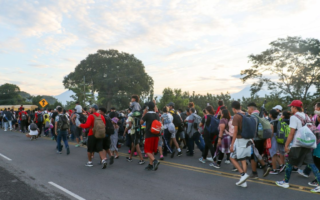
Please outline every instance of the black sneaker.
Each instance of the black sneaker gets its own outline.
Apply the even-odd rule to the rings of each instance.
[[[112,165],[114,162],[114,156],[111,156],[109,164]]]
[[[192,157],[194,155],[190,153],[187,153],[188,158],[189,157]]]
[[[164,157],[160,157],[160,160],[164,160]]]
[[[126,157],[126,160],[129,162],[133,162],[131,161],[133,160],[128,157]]]
[[[297,173],[299,169],[300,168],[292,168],[292,172],[296,172]]]
[[[153,170],[156,171],[157,170],[160,163],[159,161],[155,159],[153,162]]]
[[[175,154],[175,152],[174,150],[171,154],[171,158],[174,158]]]
[[[70,153],[70,149],[68,147],[67,149],[67,155],[71,154]]]
[[[187,147],[188,146],[183,146],[183,149],[186,149]]]
[[[149,164],[145,169],[147,171],[152,171],[153,170],[153,166]]]
[[[107,167],[107,162],[108,161],[104,160],[102,162],[102,169],[106,169]]]
[[[182,152],[180,152],[182,151],[178,152],[177,156],[180,157],[182,156]]]

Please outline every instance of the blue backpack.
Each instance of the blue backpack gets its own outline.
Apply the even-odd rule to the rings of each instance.
[[[219,133],[219,126],[220,120],[215,117],[216,116],[211,115],[211,119],[210,124],[209,126],[206,126],[206,130],[211,134],[218,135]]]
[[[246,113],[245,115],[241,113],[236,113],[242,116],[242,130],[241,134],[242,138],[246,139],[250,139],[255,138],[255,134],[257,130],[257,122],[254,117],[249,115]]]

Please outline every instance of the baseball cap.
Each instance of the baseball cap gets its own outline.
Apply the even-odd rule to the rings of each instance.
[[[166,105],[168,106],[174,106],[176,105],[172,102],[170,102],[170,103]]]
[[[293,100],[289,106],[288,104],[289,107],[294,106],[294,107],[298,107],[302,108],[303,107],[303,103],[299,100],[294,100],[294,102]]]
[[[94,104],[90,106],[92,107],[90,108],[94,108],[97,112],[98,109],[98,106],[95,104]]]
[[[276,110],[277,109],[281,111],[283,110],[281,109],[283,109],[281,105],[278,105],[272,108]]]

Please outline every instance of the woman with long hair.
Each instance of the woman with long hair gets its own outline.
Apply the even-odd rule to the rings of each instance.
[[[201,124],[200,122],[200,127],[203,126],[204,128],[203,136],[205,145],[204,146],[204,150],[202,154],[202,156],[199,160],[200,162],[205,163],[208,155],[209,149],[212,157],[207,159],[211,162],[214,155],[214,148],[212,144],[214,136],[211,132],[210,134],[209,131],[204,127],[209,126],[210,126],[212,116],[213,118],[215,113],[215,112],[212,106],[207,106],[205,110],[206,110],[206,115],[207,116],[203,117]]]
[[[219,126],[219,134],[217,146],[218,146],[218,151],[217,155],[218,159],[217,162],[213,162],[213,163],[209,165],[216,168],[220,168],[221,163],[225,153],[227,156],[227,158],[225,162],[226,164],[230,164],[230,146],[232,141],[232,137],[229,133],[229,121],[231,120],[231,116],[228,110],[227,109],[223,109],[222,111],[221,109],[221,118]]]

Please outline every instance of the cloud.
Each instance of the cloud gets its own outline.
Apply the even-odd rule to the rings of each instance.
[[[38,64],[29,64],[29,66],[37,68],[49,68],[49,66],[48,65]]]
[[[313,0],[283,0],[279,1],[245,0],[231,0],[227,1],[217,0],[172,0],[168,1],[156,0],[129,1],[123,0],[112,1],[108,0],[49,0],[43,1],[12,0],[3,2],[0,8],[0,56],[4,60],[0,65],[1,69],[10,66],[23,66],[15,72],[24,72],[24,74],[17,73],[18,79],[34,75],[32,69],[38,68],[45,74],[55,74],[55,79],[43,85],[46,89],[35,86],[25,89],[47,93],[61,93],[64,89],[61,83],[64,75],[70,73],[78,63],[90,53],[94,53],[99,49],[109,49],[113,48],[133,54],[145,63],[146,71],[155,79],[155,91],[161,93],[162,87],[173,86],[185,89],[216,91],[231,88],[235,91],[243,86],[237,74],[243,69],[250,67],[247,56],[252,53],[258,53],[266,49],[271,41],[279,37],[284,37],[288,35],[300,35],[308,37],[318,37],[318,31],[313,30],[318,14],[319,1]],[[193,85],[185,84],[191,80]],[[15,57],[10,57],[11,53],[15,53]]]

